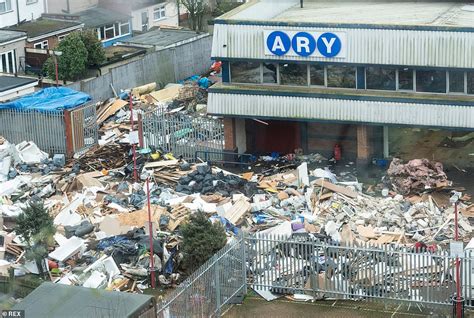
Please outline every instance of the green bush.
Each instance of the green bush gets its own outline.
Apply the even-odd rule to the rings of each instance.
[[[182,249],[184,256],[183,262],[187,270],[191,272],[195,270],[204,263],[217,252],[225,246],[226,242],[226,235],[224,227],[219,223],[211,223],[203,212],[199,212],[192,215],[191,216],[188,223],[182,226],[181,230],[183,238]]]

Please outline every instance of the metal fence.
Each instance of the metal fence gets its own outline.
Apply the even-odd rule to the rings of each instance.
[[[367,299],[413,303],[420,305],[452,305],[452,298],[456,291],[456,258],[444,250],[420,249],[390,245],[377,246],[366,244],[343,246],[331,241],[324,241],[305,235],[284,236],[280,235],[256,235],[248,236],[240,234],[235,242],[226,246],[187,279],[158,306],[159,317],[210,317],[218,315],[223,311],[224,307],[237,300],[236,296],[245,295],[247,286],[266,297],[287,294],[303,294],[318,299],[330,298],[360,300]],[[474,251],[468,250],[460,258],[460,271],[461,293],[465,300],[465,307],[474,309]]]
[[[158,304],[158,317],[208,317],[219,316],[224,308],[232,303],[241,302],[246,292],[246,273],[244,237],[241,234],[234,242],[227,245],[204,264],[188,278],[160,304]]]
[[[172,153],[176,156],[181,156],[185,159],[190,160],[194,160],[196,151],[210,152],[208,160],[220,161],[224,158],[222,154],[224,147],[224,131],[223,120],[207,116],[203,116],[192,114],[186,114],[179,112],[175,113],[171,113],[160,110],[154,110],[149,112],[144,113],[142,117],[142,130],[144,145],[146,147],[153,146]]]
[[[306,236],[294,236],[290,238],[269,235],[247,237],[247,250],[249,269],[249,286],[255,290],[280,294],[292,294],[297,293],[310,295],[317,299],[325,297],[347,299],[382,299],[429,304],[444,305],[452,304],[452,297],[456,291],[456,272],[455,267],[456,259],[446,251],[429,249],[417,250],[413,248],[384,245],[375,246],[369,244],[342,246],[333,242],[322,241]],[[474,295],[474,251],[467,251],[460,259],[460,278],[462,289],[462,295],[467,301],[466,306],[473,306],[472,300]]]
[[[60,153],[65,154],[67,149],[66,144],[66,139],[64,117],[63,112],[54,112],[44,111],[42,112],[26,110],[1,109],[0,112],[0,135],[2,135],[10,142],[16,144],[25,141],[34,141],[40,149],[51,154]]]

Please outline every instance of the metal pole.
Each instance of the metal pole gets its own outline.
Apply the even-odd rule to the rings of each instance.
[[[456,306],[456,316],[457,318],[461,318],[462,317],[461,298],[461,294],[460,273],[460,262],[459,257],[456,257],[456,291],[457,289],[456,295],[457,299]],[[458,217],[457,204],[458,206],[457,200],[454,204],[455,222],[455,241],[458,241]]]
[[[58,78],[58,65],[57,56],[53,54],[54,58],[55,66],[55,71],[56,87],[58,87],[59,86],[58,81],[59,83]]]
[[[132,145],[133,163],[133,177],[135,182],[137,182],[138,178],[137,172],[136,157],[136,145],[134,144]],[[131,92],[129,98],[130,118],[131,128],[131,132],[134,131],[133,109],[132,97]]]
[[[149,181],[149,177],[148,176],[146,180],[147,194],[147,201],[148,213],[149,231],[150,253],[150,262],[151,282],[152,288],[155,289],[156,280],[155,277],[154,257],[153,246],[153,229],[151,215],[150,193]]]

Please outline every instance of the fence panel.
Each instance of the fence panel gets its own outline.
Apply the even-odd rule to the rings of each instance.
[[[168,152],[172,152],[175,156],[181,156],[185,159],[190,160],[194,159],[196,151],[212,152],[208,157],[209,160],[219,161],[223,159],[222,152],[224,148],[224,129],[222,120],[210,117],[191,114],[177,113],[167,113],[161,110],[154,110],[143,115],[142,124],[143,138],[145,147],[153,146]]]
[[[98,143],[98,128],[96,112],[96,106],[93,102],[92,104],[85,105],[70,111],[72,138],[72,149],[74,154],[78,154],[82,153],[92,146]]]
[[[439,305],[452,305],[452,297],[456,292],[456,258],[449,255],[448,251],[418,250],[406,247],[363,245],[342,246],[335,243],[316,240],[305,236],[288,238],[270,235],[266,236],[252,236],[247,239],[249,272],[249,286],[260,293],[293,294],[306,294],[321,298],[325,297],[351,299],[383,299]],[[462,295],[466,300],[466,307],[473,307],[474,286],[473,281],[474,253],[469,249],[460,260],[460,278],[462,289]]]
[[[0,111],[0,135],[3,135],[9,142],[17,144],[23,141],[34,141],[40,149],[50,154],[66,154],[66,140],[64,118],[64,112],[39,111],[4,109]]]
[[[243,297],[246,292],[246,278],[244,240],[242,235],[234,242],[226,246],[204,264],[181,284],[176,290],[165,299],[162,303],[158,304],[158,313],[159,317],[206,317],[219,316],[223,308],[231,303],[235,297]]]

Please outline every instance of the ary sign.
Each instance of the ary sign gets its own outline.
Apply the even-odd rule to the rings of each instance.
[[[344,58],[346,53],[346,34],[343,32],[306,32],[302,31],[298,32],[294,31],[274,31],[264,30],[265,48],[265,55],[271,55],[284,56],[282,55],[307,57],[311,56],[333,58]]]

